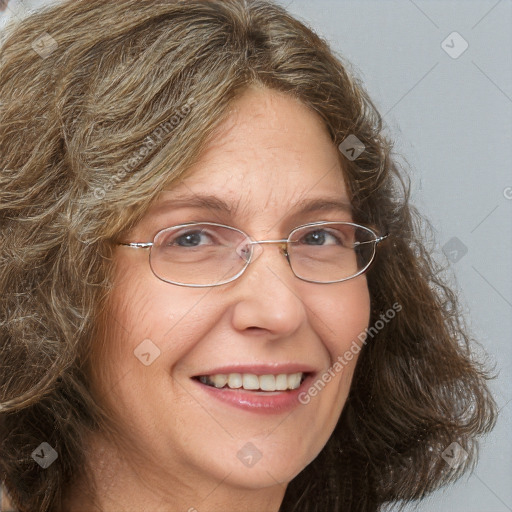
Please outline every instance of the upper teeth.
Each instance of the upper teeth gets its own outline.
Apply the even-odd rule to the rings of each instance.
[[[257,376],[259,375],[247,373],[218,374],[198,377],[202,383],[220,388],[227,386],[232,389],[243,388],[247,390],[282,391],[289,389],[297,389],[300,385],[302,378],[305,375],[301,372],[290,374],[282,374],[274,375],[270,374]]]

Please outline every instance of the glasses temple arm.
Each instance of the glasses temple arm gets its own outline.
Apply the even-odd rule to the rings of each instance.
[[[355,242],[354,245],[355,246],[361,245],[369,243],[376,243],[376,244],[382,241],[388,237],[389,235],[389,233],[385,235],[379,237],[374,240],[367,241],[363,242]]]
[[[117,245],[132,247],[137,248],[149,248],[153,246],[153,243],[128,243],[118,242]]]

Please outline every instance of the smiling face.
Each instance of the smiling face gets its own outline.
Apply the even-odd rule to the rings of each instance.
[[[251,495],[251,500],[278,508],[288,482],[316,457],[331,435],[347,398],[357,356],[338,372],[306,405],[296,398],[326,373],[369,323],[370,301],[365,275],[335,284],[317,284],[297,279],[277,245],[265,244],[240,278],[218,287],[192,288],[165,283],[154,276],[148,263],[148,249],[116,247],[114,285],[105,330],[104,379],[95,383],[121,427],[125,461],[116,472],[116,486],[128,481],[131,469],[152,489],[153,498],[171,494],[185,508],[229,501],[230,497]],[[291,97],[266,89],[250,88],[233,104],[231,113],[184,180],[163,192],[134,230],[125,237],[125,242],[151,242],[158,230],[191,221],[220,223],[238,228],[256,240],[285,239],[293,228],[314,221],[352,221],[350,211],[341,207],[303,209],[311,201],[350,203],[337,151],[319,117]],[[264,392],[218,389],[201,382],[197,376],[238,374],[245,383],[271,387],[277,382],[294,389],[297,378],[308,377],[298,390]],[[266,378],[254,380],[254,375],[284,375],[288,377]],[[228,383],[238,387],[236,375]]]

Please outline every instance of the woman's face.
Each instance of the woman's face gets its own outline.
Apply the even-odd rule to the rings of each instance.
[[[139,475],[164,492],[174,488],[181,495],[200,489],[201,497],[234,489],[257,490],[279,488],[282,495],[287,483],[315,458],[330,437],[346,400],[358,356],[344,364],[315,396],[306,397],[307,390],[325,374],[367,326],[371,309],[365,275],[341,283],[321,284],[306,282],[296,278],[277,245],[259,245],[254,260],[239,279],[217,287],[195,288],[167,284],[154,276],[148,262],[148,250],[117,246],[115,253],[114,289],[105,327],[107,350],[103,360],[104,380],[99,384],[115,418],[121,423],[126,460],[131,462]],[[179,183],[165,191],[124,242],[150,242],[160,229],[192,221],[216,222],[241,229],[255,240],[284,239],[294,227],[314,221],[351,221],[350,211],[342,208],[304,209],[308,202],[316,200],[349,202],[336,149],[319,117],[291,97],[265,89],[251,88],[233,104],[232,111],[187,176]],[[274,392],[216,389],[193,378],[201,375],[224,374],[287,375],[302,372],[310,375],[298,390]],[[203,195],[223,201],[232,212],[211,205],[196,204]]]

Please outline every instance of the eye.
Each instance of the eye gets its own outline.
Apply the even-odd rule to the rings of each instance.
[[[166,229],[159,233],[155,241],[158,246],[169,249],[179,249],[183,248],[196,249],[202,248],[206,249],[235,247],[240,243],[241,233],[227,226],[201,225],[191,226],[179,226]]]
[[[168,233],[164,240],[162,245],[168,246],[191,247],[197,247],[201,245],[206,245],[209,240],[213,244],[213,240],[211,234],[207,232],[203,229],[194,229],[196,230],[182,231],[181,234],[177,233]],[[207,243],[201,243],[202,241]]]
[[[339,230],[333,229],[316,229],[308,232],[301,237],[300,243],[308,245],[316,245],[320,246],[327,245],[339,245],[346,246],[347,244],[346,236],[344,236]]]

